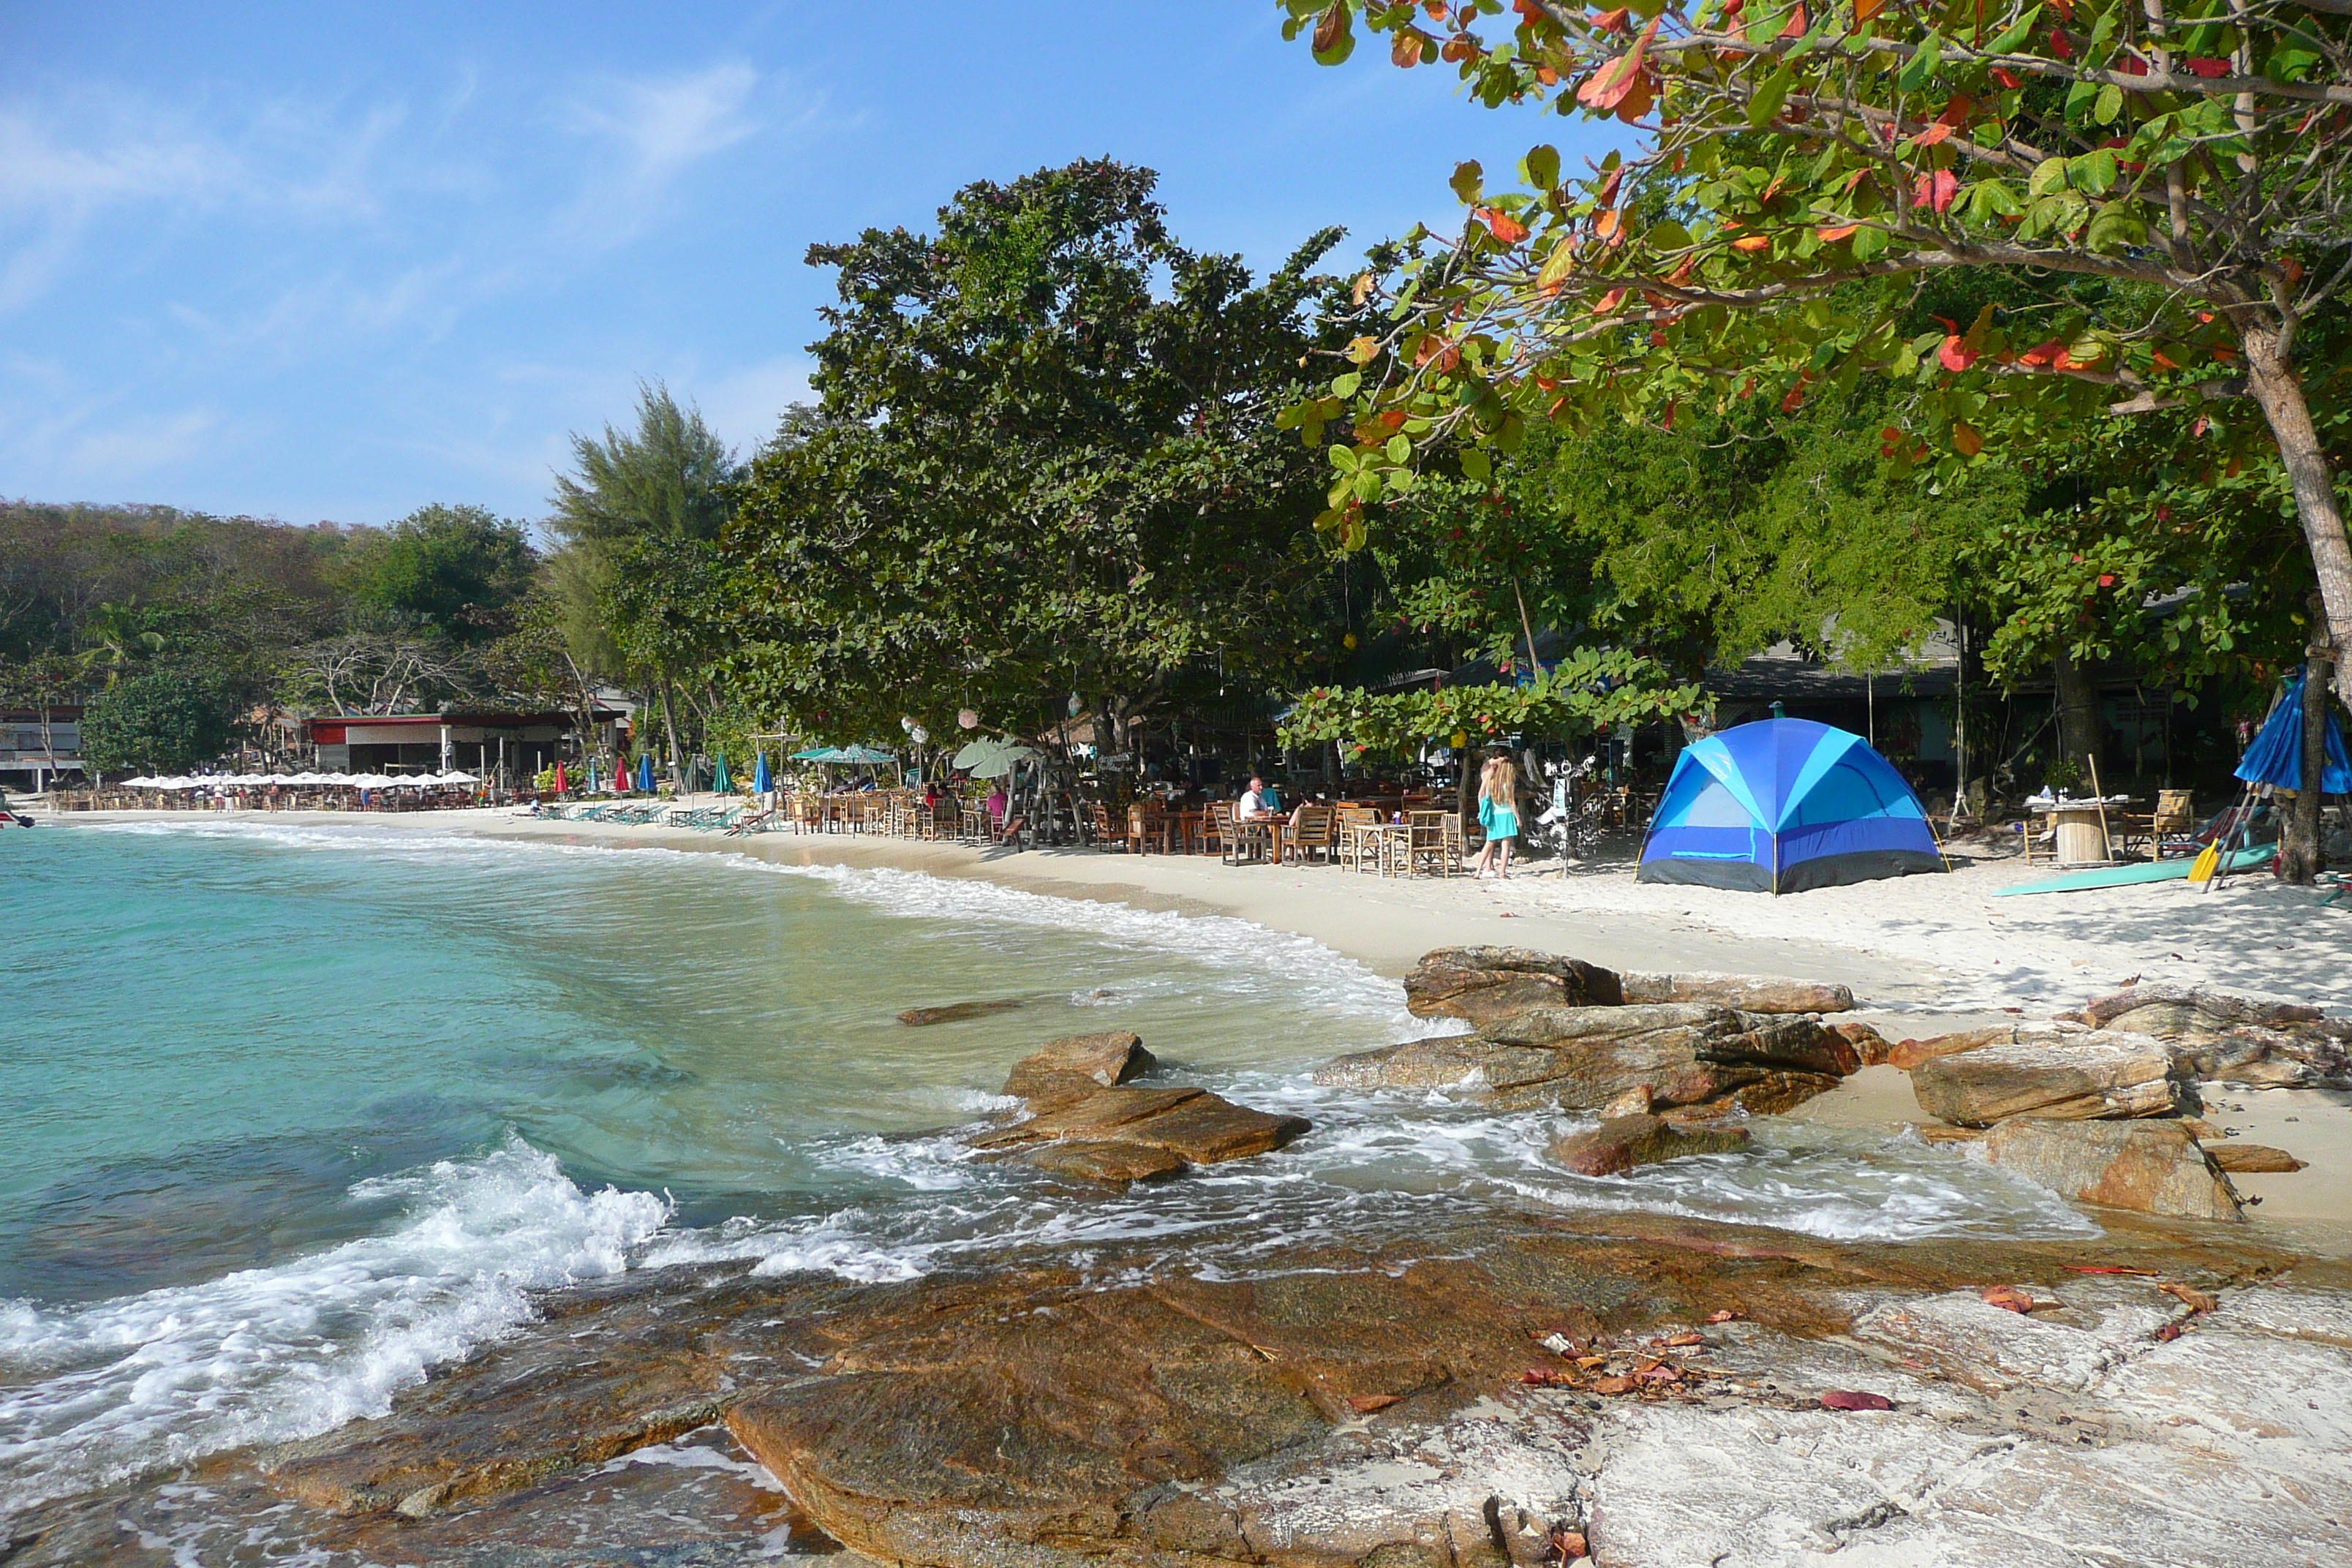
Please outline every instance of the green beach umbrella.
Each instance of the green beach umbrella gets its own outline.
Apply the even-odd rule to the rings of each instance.
[[[711,788],[715,793],[730,793],[735,787],[729,772],[725,754],[720,752],[715,755]]]

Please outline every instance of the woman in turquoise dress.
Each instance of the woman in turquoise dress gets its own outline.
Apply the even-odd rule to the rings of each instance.
[[[1520,831],[1517,808],[1519,775],[1515,763],[1506,755],[1489,759],[1482,771],[1477,816],[1486,839],[1475,864],[1475,877],[1483,878],[1492,871],[1497,879],[1507,879],[1516,838]]]

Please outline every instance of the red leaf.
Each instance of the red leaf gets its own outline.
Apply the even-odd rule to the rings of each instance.
[[[2097,579],[2097,585],[2102,588],[2112,588],[2116,584],[2118,578],[2113,574],[2100,574]]]
[[[1955,126],[1940,121],[1933,123],[1912,139],[1914,145],[1919,147],[1932,146],[1948,139],[1953,132]]]
[[[1789,20],[1780,36],[1783,39],[1801,37],[1809,29],[1809,20],[1805,5],[1801,3],[1793,8]]]
[[[1994,68],[1990,73],[1991,77],[2003,87],[2012,90],[2022,87],[2021,79],[2012,72],[2004,68]]]
[[[1882,1411],[1894,1409],[1893,1402],[1879,1394],[1859,1391],[1832,1390],[1820,1396],[1820,1404],[1827,1408],[1843,1411]]]
[[[1594,14],[1591,19],[1592,25],[1597,30],[1612,33],[1622,33],[1629,30],[1627,20],[1631,10],[1627,7],[1618,7],[1613,9]]]
[[[1846,239],[1858,230],[1859,224],[1848,224],[1841,226],[1821,228],[1817,230],[1818,238],[1824,244],[1834,243]]]
[[[2001,1285],[1989,1288],[1982,1291],[1982,1299],[1987,1304],[2023,1315],[2031,1312],[2036,1305],[2032,1297],[2011,1286]]]
[[[1591,314],[1598,316],[1607,315],[1618,309],[1627,296],[1628,289],[1621,288],[1608,291],[1593,307]]]
[[[1506,245],[1515,245],[1528,237],[1529,231],[1526,226],[1509,214],[1495,208],[1480,208],[1473,215],[1486,226],[1496,240]]]
[[[2123,74],[2137,77],[2143,77],[2148,74],[2147,68],[2144,61],[2136,56],[2126,54],[2121,58],[2120,68]]]
[[[1608,173],[1595,195],[1596,205],[1605,208],[1613,206],[1624,174],[1624,167],[1621,165]]]
[[[1383,1394],[1349,1396],[1346,1402],[1351,1408],[1360,1413],[1369,1414],[1386,1408],[1400,1402],[1402,1396]]]
[[[2053,6],[2063,16],[2071,21],[2074,16],[2074,10],[2071,0],[2053,0]]]
[[[1626,54],[1605,65],[1578,90],[1578,101],[1602,112],[1614,111],[1629,97],[1641,79],[1647,48],[1655,37],[1664,15],[1654,19]]]
[[[1428,37],[1416,29],[1407,27],[1399,32],[1392,46],[1391,54],[1392,63],[1400,68],[1410,68],[1421,64]]]
[[[1755,235],[1744,237],[1734,241],[1734,248],[1739,251],[1750,253],[1769,248],[1773,241],[1769,235]]]
[[[1912,204],[1914,207],[1928,206],[1938,215],[1948,213],[1956,197],[1958,184],[1956,174],[1951,170],[1936,170],[1919,174],[1914,190]]]
[[[2053,27],[2050,33],[2052,51],[2061,59],[2072,59],[2074,50],[2064,30]]]
[[[1954,333],[1946,337],[1938,352],[1938,359],[1944,368],[1956,374],[1967,371],[1978,357],[1977,352],[1969,348],[1963,336]]]
[[[1780,411],[1785,414],[1795,412],[1803,401],[1805,388],[1801,377],[1800,382],[1792,387],[1780,402]]]
[[[2189,71],[2200,78],[2210,79],[2223,77],[2229,74],[2231,68],[2230,62],[2225,59],[2210,58],[2191,58],[2186,63]]]
[[[2032,347],[2020,356],[2020,363],[2031,367],[2039,368],[2053,364],[2065,357],[2065,343],[2061,340],[2053,338]]]

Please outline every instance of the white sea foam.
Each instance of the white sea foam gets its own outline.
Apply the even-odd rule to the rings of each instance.
[[[249,1442],[290,1439],[386,1410],[394,1393],[530,1316],[527,1291],[614,1273],[667,1221],[669,1205],[655,1194],[608,1190],[589,1194],[564,1177],[554,1159],[516,1141],[479,1160],[441,1163],[397,1181],[362,1183],[355,1197],[405,1196],[408,1216],[397,1228],[284,1264],[74,1309],[47,1310],[21,1301],[0,1305],[0,1511],[127,1474]]]

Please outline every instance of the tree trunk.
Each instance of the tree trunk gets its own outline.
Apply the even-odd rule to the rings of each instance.
[[[2316,643],[2306,650],[2306,674],[2301,695],[2303,726],[2299,790],[2283,823],[2280,870],[2283,880],[2299,886],[2312,886],[2322,865],[2320,833],[2327,725],[2330,715],[2328,690],[2335,665],[2333,646]]]
[[[2249,390],[2264,413],[2293,488],[2323,602],[2330,642],[2337,648],[2352,647],[2352,550],[2327,462],[2299,381],[2283,351],[2276,329],[2261,327],[2244,330],[2240,337],[2247,356]],[[2336,670],[2338,684],[2352,680],[2352,660]],[[2352,686],[2340,693],[2352,703]]]
[[[2099,691],[2095,675],[2074,659],[2069,651],[2062,647],[2054,654],[2053,662],[2059,747],[2065,762],[2082,772],[2084,787],[2090,787],[2092,760],[2100,758],[2101,717]]]
[[[661,710],[668,749],[668,771],[675,794],[684,794],[681,752],[673,711],[671,683],[665,675],[660,683]]]

